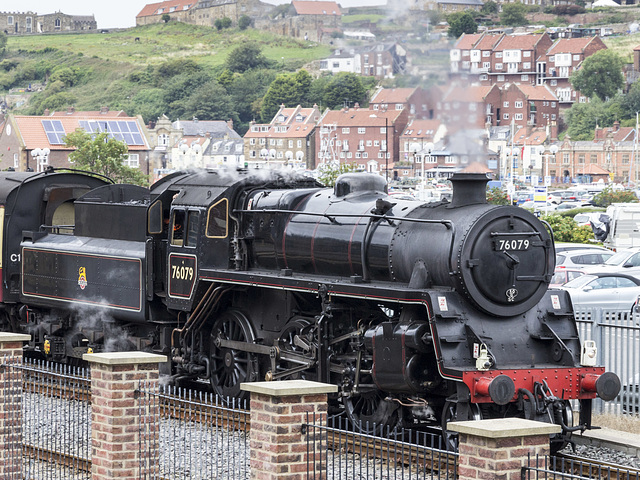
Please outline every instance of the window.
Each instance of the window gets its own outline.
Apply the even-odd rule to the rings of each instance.
[[[491,63],[489,62],[483,62],[482,67],[484,69],[490,69],[491,65]]]
[[[256,144],[256,140],[255,138],[251,138],[249,143],[250,145],[254,145]]]
[[[502,52],[496,52],[495,56],[497,57],[495,58],[502,58],[502,54],[503,56]]]
[[[497,81],[500,82],[504,82],[505,78],[505,76],[503,75],[497,75]]]
[[[514,103],[514,107],[517,108],[523,108],[523,102],[521,101],[515,101]]]
[[[293,148],[294,146],[294,142],[293,140],[289,140],[288,143],[288,148]]]
[[[580,59],[580,55],[578,54],[574,54],[573,56],[573,60],[576,61],[578,61],[579,63]]]
[[[480,75],[480,80],[483,81],[484,81],[488,80],[488,76],[487,74],[484,74]]]
[[[505,108],[509,108],[509,103],[508,101],[504,101],[503,103],[503,107]]]
[[[585,156],[584,154],[580,154],[578,157],[578,163],[580,164],[584,164],[585,162]]]
[[[362,158],[368,158],[368,152],[363,152],[362,154]]]
[[[361,154],[360,152],[356,152],[355,157],[356,158],[361,158]]]
[[[590,163],[597,163],[597,154],[591,154],[590,157]]]
[[[381,127],[380,129],[380,133],[382,134],[386,134],[387,130],[387,128],[385,127]]]
[[[523,56],[524,58],[528,58],[531,57],[531,51],[523,51]]]
[[[524,62],[523,65],[523,69],[526,70],[530,70],[531,68],[531,63],[529,62]]]
[[[278,139],[277,141],[277,145],[278,147],[282,147],[284,142],[283,139]]]
[[[132,168],[139,168],[140,165],[139,160],[139,154],[128,154],[124,162],[125,165]]]
[[[557,86],[557,80],[551,80],[550,82],[550,86]]]
[[[496,63],[495,65],[495,69],[498,70],[502,70],[503,68],[503,64],[501,63]]]
[[[564,154],[563,157],[563,164],[568,165],[570,162],[570,158],[569,154]]]
[[[366,128],[362,127],[359,127],[358,130],[358,134],[365,134],[366,132]]]
[[[622,154],[622,164],[629,164],[629,154]]]
[[[506,120],[510,119],[509,118],[509,113],[504,113],[503,115],[503,119]]]
[[[13,165],[16,170],[19,168],[19,155],[18,153],[14,153],[14,159]]]
[[[183,210],[175,209],[173,215],[171,245],[178,246],[183,246],[184,242],[184,230],[186,218],[185,211]]]
[[[523,75],[521,75],[521,81],[528,81],[529,77],[528,79],[529,76],[525,74]]]
[[[514,119],[517,120],[523,120],[523,114],[519,113],[515,113],[517,114],[514,114]]]
[[[206,231],[206,236],[209,238],[227,238],[228,212],[228,199],[222,199],[210,207],[208,211]]]
[[[556,102],[554,101],[552,102],[551,103],[551,107],[554,108],[556,107]]]
[[[7,19],[7,24],[9,25],[13,25],[14,23],[14,17],[12,16],[8,16]]]
[[[491,53],[488,49],[487,51],[483,51],[482,53],[482,57],[490,57]]]
[[[297,147],[300,148],[302,147],[302,140],[300,139],[298,140],[297,141]]]
[[[345,134],[349,134],[350,132],[350,128],[342,128],[342,133]]]

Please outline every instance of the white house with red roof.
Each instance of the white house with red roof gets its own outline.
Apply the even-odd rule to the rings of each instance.
[[[127,143],[129,152],[125,164],[134,168],[139,168],[144,174],[150,174],[153,167],[149,160],[150,148],[144,123],[140,116],[131,117],[122,111],[110,111],[104,107],[100,112],[76,111],[71,107],[67,112],[45,112],[44,116],[8,115],[0,135],[0,165],[2,169],[12,168],[18,171],[42,171],[49,166],[58,167],[72,167],[67,155],[74,150],[65,144],[65,136],[81,128],[89,133],[108,132],[110,136]]]
[[[136,26],[146,25],[150,24],[161,23],[163,15],[169,15],[171,20],[189,23],[189,12],[199,0],[167,0],[162,2],[146,4],[136,17]]]
[[[304,108],[299,105],[293,108],[282,105],[269,124],[259,124],[252,122],[244,137],[244,157],[250,166],[264,168],[277,168],[286,167],[298,169],[314,169],[315,145],[315,128],[321,114],[316,104],[310,108]]]

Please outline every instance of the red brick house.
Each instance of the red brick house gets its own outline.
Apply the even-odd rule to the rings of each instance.
[[[43,171],[47,166],[60,167],[72,167],[67,156],[74,150],[65,145],[64,137],[78,129],[83,129],[90,133],[107,131],[114,137],[127,143],[129,151],[125,164],[131,167],[138,168],[146,175],[152,173],[149,157],[150,149],[146,128],[141,117],[128,117],[124,111],[110,111],[104,107],[101,111],[76,111],[72,108],[65,112],[57,112],[40,116],[8,115],[0,135],[0,165],[3,169],[12,168],[18,171]]]
[[[558,121],[559,117],[559,102],[549,87],[545,85],[535,86],[528,84],[512,84],[500,89],[501,97],[499,104],[492,106],[491,115],[491,126],[510,125],[514,120],[516,126],[521,127],[528,125],[535,127],[545,126]]]
[[[562,107],[567,107],[576,101],[584,103],[586,99],[573,90],[569,81],[570,75],[580,67],[584,59],[598,51],[607,48],[599,36],[579,38],[563,38],[556,40],[546,53],[537,59],[537,84],[547,84],[556,95]]]
[[[350,163],[356,163],[358,170],[372,172],[390,172],[395,162],[399,161],[399,138],[408,121],[408,113],[406,109],[398,110],[373,111],[369,109],[361,109],[357,106],[351,109],[333,110],[326,110],[318,123],[316,135],[316,165],[329,162]]]
[[[388,88],[378,87],[371,97],[369,104],[369,109],[377,111],[386,109],[393,110],[398,110],[407,109],[410,115],[419,118],[428,118],[429,113],[428,104],[428,97],[426,91],[419,87],[409,88]]]
[[[462,86],[458,85],[450,85],[444,89],[435,105],[434,118],[446,124],[450,130],[455,130],[471,128],[483,128],[487,122],[493,124],[489,119],[490,113],[496,111],[501,102],[501,92],[497,86],[481,85]],[[431,92],[431,98],[437,98],[441,87],[436,87],[435,92]]]

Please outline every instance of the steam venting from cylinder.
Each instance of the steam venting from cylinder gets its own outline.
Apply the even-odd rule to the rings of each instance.
[[[455,173],[450,179],[453,189],[451,208],[459,207],[476,204],[486,204],[486,185],[489,180],[485,174],[479,173]]]

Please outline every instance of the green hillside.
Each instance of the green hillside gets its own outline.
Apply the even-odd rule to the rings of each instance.
[[[8,37],[7,50],[0,64],[0,94],[15,93],[31,89],[20,96],[8,95],[8,99],[18,113],[41,114],[45,108],[60,110],[72,105],[78,110],[95,110],[105,105],[112,109],[123,109],[132,115],[141,114],[148,121],[164,113],[171,116],[176,112],[169,104],[187,100],[190,95],[205,84],[214,85],[225,68],[225,64],[231,52],[240,45],[257,45],[265,60],[261,70],[249,78],[238,71],[226,78],[225,88],[237,82],[244,92],[235,92],[238,98],[251,103],[259,100],[277,74],[294,71],[315,60],[325,57],[330,51],[328,47],[309,42],[303,42],[250,28],[242,31],[236,28],[219,31],[209,28],[172,22],[107,33],[42,35]],[[238,112],[234,105],[232,109],[239,114],[237,120],[246,125],[255,111]]]

